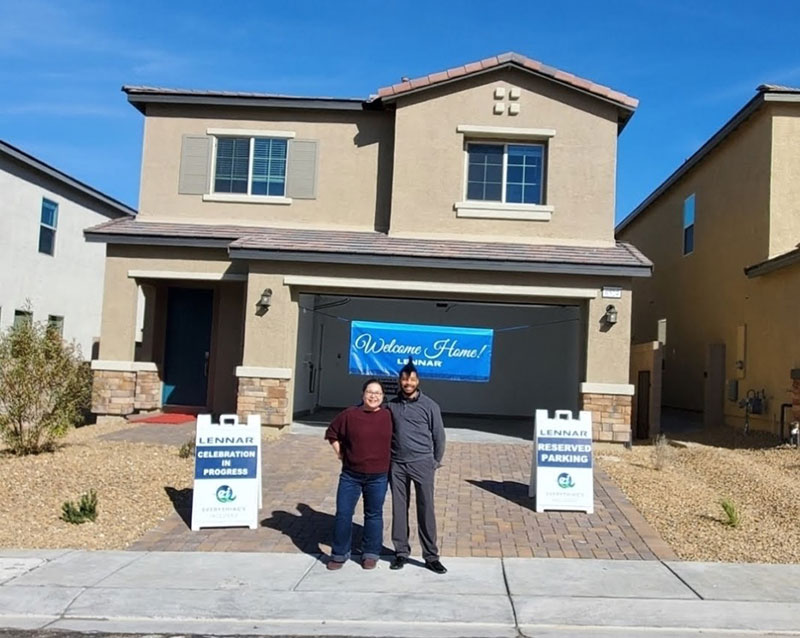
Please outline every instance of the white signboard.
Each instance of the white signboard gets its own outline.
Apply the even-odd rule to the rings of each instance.
[[[261,462],[261,424],[259,415],[249,415],[246,424],[239,423],[237,415],[222,415],[218,424],[212,423],[210,414],[198,415],[196,436],[194,485],[191,529],[195,531],[205,527],[227,527],[246,526],[255,530],[258,526],[258,515],[262,497]]]
[[[622,288],[615,286],[604,286],[602,289],[602,297],[605,298],[622,299]]]
[[[534,449],[529,496],[536,496],[536,512],[550,510],[594,512],[592,444],[592,423],[591,412],[581,411],[577,419],[573,418],[573,413],[568,410],[557,410],[554,418],[550,418],[547,410],[536,410],[535,418]]]

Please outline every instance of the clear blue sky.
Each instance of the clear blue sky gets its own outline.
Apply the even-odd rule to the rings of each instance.
[[[143,116],[128,104],[119,87],[124,84],[363,98],[404,75],[413,77],[512,50],[639,98],[641,105],[620,138],[616,219],[624,217],[752,96],[758,83],[800,84],[800,1],[660,0],[498,2],[375,1],[319,2],[140,0],[134,2],[73,0],[0,0],[0,138],[129,204],[137,206]]]

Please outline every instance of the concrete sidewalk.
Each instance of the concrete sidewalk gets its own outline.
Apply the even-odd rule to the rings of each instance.
[[[413,564],[393,573],[383,560],[375,571],[365,571],[354,561],[338,572],[327,572],[323,560],[311,555],[189,552],[94,552],[71,550],[0,551],[0,628],[146,633],[436,637],[591,636],[595,638],[656,635],[662,638],[692,636],[727,636],[800,635],[800,565],[757,565],[535,558],[447,558],[449,573],[441,577]]]

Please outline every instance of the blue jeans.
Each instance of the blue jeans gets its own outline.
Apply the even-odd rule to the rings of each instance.
[[[350,558],[352,539],[352,522],[356,506],[363,493],[364,500],[364,522],[362,558],[378,559],[382,547],[383,525],[383,506],[387,490],[388,474],[366,474],[343,469],[339,477],[332,549],[332,561],[343,562]]]

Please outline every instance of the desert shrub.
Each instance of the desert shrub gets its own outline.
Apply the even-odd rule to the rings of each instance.
[[[65,435],[70,428],[81,423],[86,413],[91,393],[91,373],[88,365],[83,361],[79,346],[64,341],[59,333],[40,322],[22,322],[0,334],[0,436],[13,453],[20,455],[52,450],[57,439]]]
[[[734,502],[731,499],[727,498],[722,500],[720,504],[727,518],[726,524],[736,529],[740,523],[740,513]]]
[[[195,450],[195,439],[193,438],[184,443],[180,448],[178,454],[180,458],[190,458],[194,456]]]
[[[62,513],[60,518],[66,522],[74,524],[80,524],[89,521],[94,521],[97,517],[97,503],[98,501],[96,492],[92,489],[89,492],[82,494],[77,504],[70,501],[65,501],[62,506]]]
[[[659,434],[653,441],[652,453],[652,463],[654,468],[660,471],[667,467],[671,461],[673,452],[668,439],[663,434]]]

